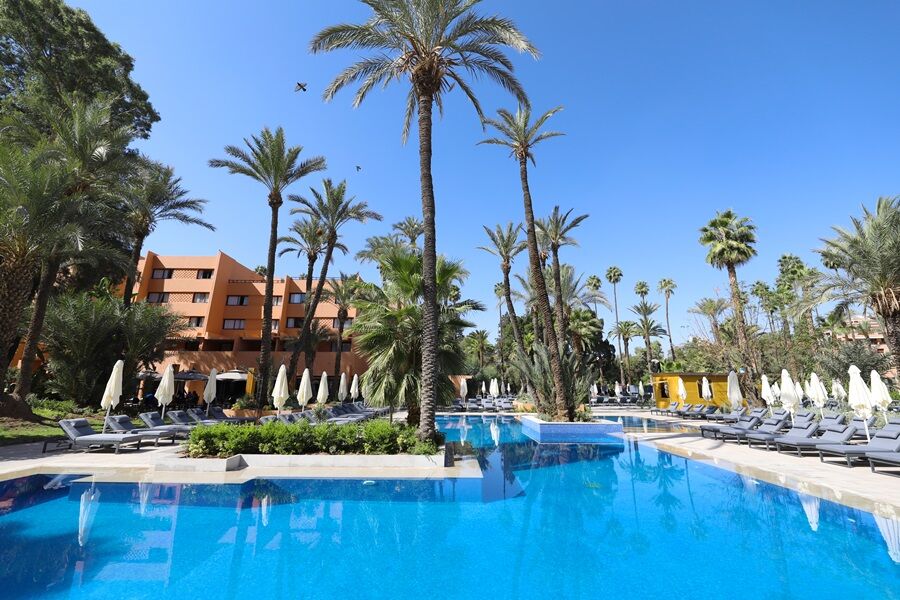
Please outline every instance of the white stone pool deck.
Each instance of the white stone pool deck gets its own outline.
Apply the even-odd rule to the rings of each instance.
[[[139,451],[105,452],[67,451],[41,455],[41,443],[0,447],[0,480],[36,474],[80,473],[93,475],[94,481],[170,483],[240,483],[256,478],[439,479],[446,478],[480,478],[482,474],[477,462],[471,459],[457,460],[455,467],[443,467],[443,457],[428,466],[354,465],[340,464],[339,459],[330,465],[321,457],[313,464],[274,467],[266,466],[250,466],[234,471],[211,472],[192,468],[189,459],[179,458],[179,446],[150,447]],[[650,444],[667,452],[730,470],[753,479],[779,485],[815,496],[878,514],[900,515],[900,478],[873,472],[867,467],[846,468],[838,465],[821,463],[817,457],[798,457],[700,437],[698,430],[700,423],[651,415],[647,411],[606,409],[595,411],[596,416],[629,415],[684,425],[679,431],[645,432],[626,428],[624,438]]]

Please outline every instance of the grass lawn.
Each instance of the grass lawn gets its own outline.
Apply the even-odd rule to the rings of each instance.
[[[8,418],[0,418],[0,446],[39,441],[63,437],[63,433],[56,421],[64,417],[53,411],[41,409],[36,409],[35,414],[38,419],[33,421]],[[88,415],[87,418],[96,429],[102,428],[102,415],[97,415]],[[83,415],[71,415],[75,416],[85,416]]]

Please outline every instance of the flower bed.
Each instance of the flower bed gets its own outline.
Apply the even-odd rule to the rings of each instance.
[[[408,454],[431,455],[438,453],[438,446],[433,442],[422,442],[417,439],[415,428],[383,421],[371,421],[360,424],[320,424],[314,426],[306,422],[287,424],[277,421],[260,426],[252,425],[230,425],[226,424],[198,427],[192,431],[188,444],[188,454],[192,457],[210,457],[225,458],[239,454],[301,455],[306,454],[366,454],[377,455]]]

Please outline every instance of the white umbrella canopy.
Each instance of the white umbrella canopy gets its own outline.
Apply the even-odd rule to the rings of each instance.
[[[122,392],[122,379],[124,367],[124,361],[118,360],[114,365],[109,379],[107,383],[100,402],[101,408],[106,409],[106,416],[108,417],[112,408],[118,405]],[[103,432],[105,432],[106,428],[106,421],[104,420]]]
[[[298,402],[301,407],[305,407],[313,397],[310,373],[308,368],[305,368],[302,375],[300,384],[298,388]]]
[[[813,393],[811,389],[810,381],[809,379],[804,382],[803,381],[802,387],[804,395],[808,398],[811,399],[813,398]]]
[[[877,407],[886,412],[892,401],[889,391],[887,387],[876,370],[872,370],[870,374],[870,387],[872,404]]]
[[[708,379],[704,376],[701,381],[701,397],[707,402],[712,399],[713,395]]]
[[[776,381],[772,386],[772,393],[776,400],[780,398],[781,394],[781,389],[779,383]]]
[[[350,396],[352,400],[356,401],[360,397],[359,384],[359,379],[358,374],[354,374],[350,389]]]
[[[862,378],[860,369],[852,364],[848,370],[850,377],[849,383],[848,402],[850,407],[856,415],[864,420],[867,439],[870,437],[866,420],[873,415],[873,406],[870,391]]]
[[[468,392],[467,381],[463,378],[460,382],[460,397],[465,404]]]
[[[338,390],[338,400],[343,403],[348,396],[347,383],[346,373],[341,373]]]
[[[506,391],[507,395],[510,395],[512,392],[511,382],[510,384],[509,380],[506,384]]]
[[[838,402],[844,402],[847,398],[847,393],[840,380],[834,379],[832,383],[831,394]]]
[[[642,380],[639,380],[638,389],[638,393],[639,395],[643,395],[644,391],[644,386]]]
[[[615,396],[618,397],[622,394],[621,393],[622,389],[620,384],[617,380],[614,387]]]
[[[805,393],[801,384],[798,380],[797,382],[794,383],[795,388],[795,392],[798,398],[799,398],[801,402],[804,397]]]
[[[590,390],[591,396],[592,397],[596,397],[598,394],[596,383],[592,383]]]
[[[325,404],[328,399],[328,378],[327,373],[323,372],[321,376],[318,390],[316,398],[318,404]]]
[[[683,380],[680,376],[677,379],[677,397],[682,401],[686,400],[687,396],[687,391]]]
[[[175,383],[173,366],[170,364],[165,369],[159,385],[156,391],[157,404],[162,407],[162,417],[164,417],[166,407],[173,401]]]
[[[765,402],[767,406],[771,407],[775,403],[776,399],[769,381],[767,376],[764,373],[761,378],[761,397]]]
[[[732,409],[735,410],[740,410],[743,406],[743,396],[741,392],[737,374],[733,369],[729,374],[727,380],[727,396]]]
[[[495,378],[491,380],[490,387],[490,395],[496,398],[500,396],[500,391],[498,383]]]
[[[287,368],[283,363],[278,371],[273,389],[272,396],[273,404],[278,412],[280,413],[284,407],[289,395],[287,380]]]
[[[217,370],[213,368],[210,370],[209,377],[206,384],[203,395],[203,399],[207,406],[206,410],[207,416],[209,413],[209,408],[215,399],[217,391],[216,387],[217,385]]]
[[[481,386],[481,394],[482,396],[486,395],[487,391],[486,390],[486,385],[484,381],[482,381]]]
[[[824,389],[817,374],[814,372],[810,374],[809,391],[808,395],[815,406],[823,413],[823,410],[828,399],[827,394]]]
[[[787,370],[783,368],[781,375],[780,391],[781,389],[780,400],[783,408],[789,412],[792,416],[799,408],[801,404],[801,399],[797,392],[797,388],[791,378]]]

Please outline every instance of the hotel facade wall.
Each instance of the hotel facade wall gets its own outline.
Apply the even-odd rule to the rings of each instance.
[[[255,368],[260,346],[265,281],[260,275],[221,252],[213,256],[201,257],[162,256],[149,251],[139,264],[139,277],[133,297],[134,301],[163,304],[173,311],[189,319],[191,326],[183,332],[181,340],[171,340],[163,362],[156,366],[160,373],[169,363],[177,365],[178,370],[195,369],[204,373],[215,367],[219,372],[240,368]],[[305,312],[304,296],[306,292],[304,279],[286,277],[275,279],[274,294],[276,304],[273,308],[273,359],[276,369],[283,361],[286,365],[291,353],[285,346],[285,338],[298,337]],[[319,344],[312,370],[315,377],[325,372],[331,377],[340,376],[334,372],[337,306],[322,299],[317,308],[315,318],[323,321],[332,330],[333,341]],[[341,370],[350,377],[365,371],[367,363],[354,351],[352,339],[345,333]],[[305,358],[301,353],[298,377],[305,365]],[[355,310],[350,309],[349,318],[355,318]]]

